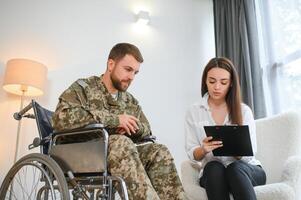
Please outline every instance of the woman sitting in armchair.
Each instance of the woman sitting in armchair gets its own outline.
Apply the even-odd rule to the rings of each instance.
[[[237,73],[232,63],[228,58],[220,58],[214,58],[209,61],[204,70],[202,78],[202,99],[190,107],[187,112],[185,121],[186,147],[186,151],[190,159],[194,161],[199,161],[201,166],[199,183],[201,187],[205,188],[209,200],[229,200],[229,194],[231,193],[235,200],[241,199],[244,200],[256,200],[255,192],[253,187],[259,185],[264,185],[266,182],[266,175],[259,161],[253,156],[234,157],[224,156],[214,156],[212,151],[223,146],[222,142],[212,140],[212,137],[207,137],[204,130],[204,126],[213,125],[248,125],[249,127],[252,146],[254,153],[257,151],[255,123],[251,109],[246,105],[241,102],[240,87]]]

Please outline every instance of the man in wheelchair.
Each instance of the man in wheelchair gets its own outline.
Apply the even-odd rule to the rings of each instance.
[[[155,200],[163,199],[168,200],[184,199],[184,191],[176,170],[172,157],[166,146],[156,143],[143,143],[145,138],[151,136],[151,131],[149,123],[137,101],[131,94],[126,91],[138,72],[143,59],[142,55],[137,47],[128,43],[119,43],[114,46],[110,52],[107,62],[107,68],[104,74],[99,77],[93,76],[86,79],[80,79],[73,83],[59,98],[59,102],[52,119],[53,127],[56,131],[63,131],[83,127],[89,124],[100,123],[106,127],[109,133],[108,162],[108,168],[110,173],[123,178],[127,186],[129,199],[136,200],[144,199]],[[84,140],[88,137],[96,137],[86,135],[84,136],[77,136],[76,140]],[[67,142],[68,138],[64,138],[61,142]]]

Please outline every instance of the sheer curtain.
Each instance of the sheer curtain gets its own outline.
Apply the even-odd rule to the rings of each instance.
[[[260,60],[264,70],[265,80],[265,87],[267,102],[271,102],[268,106],[268,114],[275,114],[288,109],[292,109],[296,110],[301,108],[301,28],[301,0],[256,0],[257,21],[258,25],[260,44]]]

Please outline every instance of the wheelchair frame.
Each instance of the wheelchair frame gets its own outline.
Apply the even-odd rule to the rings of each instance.
[[[39,179],[43,185],[39,189],[33,199],[59,199],[70,200],[70,189],[74,199],[96,200],[114,200],[117,189],[122,200],[128,200],[126,185],[122,178],[116,176],[112,176],[108,173],[107,166],[108,142],[108,133],[102,124],[92,124],[83,128],[59,132],[53,132],[50,121],[49,121],[53,112],[46,109],[41,106],[34,100],[30,101],[32,102],[19,112],[14,114],[15,120],[21,120],[23,117],[35,119],[36,121],[39,134],[39,138],[34,138],[33,143],[27,147],[30,149],[40,146],[40,153],[31,153],[18,160],[9,171],[2,184],[0,190],[0,199],[14,199],[14,190],[15,184],[19,184],[23,177],[19,175],[19,180],[13,180],[25,168],[27,173],[27,168],[32,167],[36,169],[40,175]],[[84,169],[92,163],[76,165],[72,156],[62,156],[67,150],[67,155],[80,145],[75,145],[78,143],[73,143],[66,145],[58,144],[57,141],[60,137],[73,136],[79,134],[86,134],[93,133],[99,134],[101,140],[95,140],[89,143],[85,141],[79,144],[87,144],[84,148],[93,143],[96,151],[103,149],[103,156],[99,159],[95,157],[97,162],[102,160],[102,163],[93,163],[97,165],[96,171],[88,172]],[[33,107],[34,114],[25,114]],[[23,194],[23,199],[30,199],[31,194],[27,196]],[[79,148],[79,152],[83,149]],[[22,189],[22,185],[18,186]]]

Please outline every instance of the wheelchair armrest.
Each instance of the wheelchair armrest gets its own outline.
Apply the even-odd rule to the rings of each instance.
[[[53,137],[54,144],[57,139],[58,138],[64,136],[68,136],[80,134],[83,134],[96,132],[100,133],[104,140],[108,140],[109,135],[105,128],[103,124],[98,123],[94,124],[90,124],[84,127],[80,128],[72,129],[63,131],[53,132],[52,138]]]
[[[150,143],[155,143],[156,141],[156,137],[152,135],[148,135],[148,136],[143,137],[140,141],[135,143],[136,146],[138,146]]]
[[[96,124],[90,124],[86,126],[80,128],[72,129],[61,131],[54,131],[53,134],[55,135],[67,133],[75,133],[81,131],[91,130],[100,129],[105,129],[104,125],[99,123],[94,123]]]
[[[151,142],[155,143],[156,141],[156,136],[150,135],[146,135],[148,136],[143,137],[141,141],[142,142]]]
[[[105,128],[103,124],[98,123],[96,124],[90,124],[82,128],[85,129],[92,129],[97,128],[95,129],[100,128]]]

